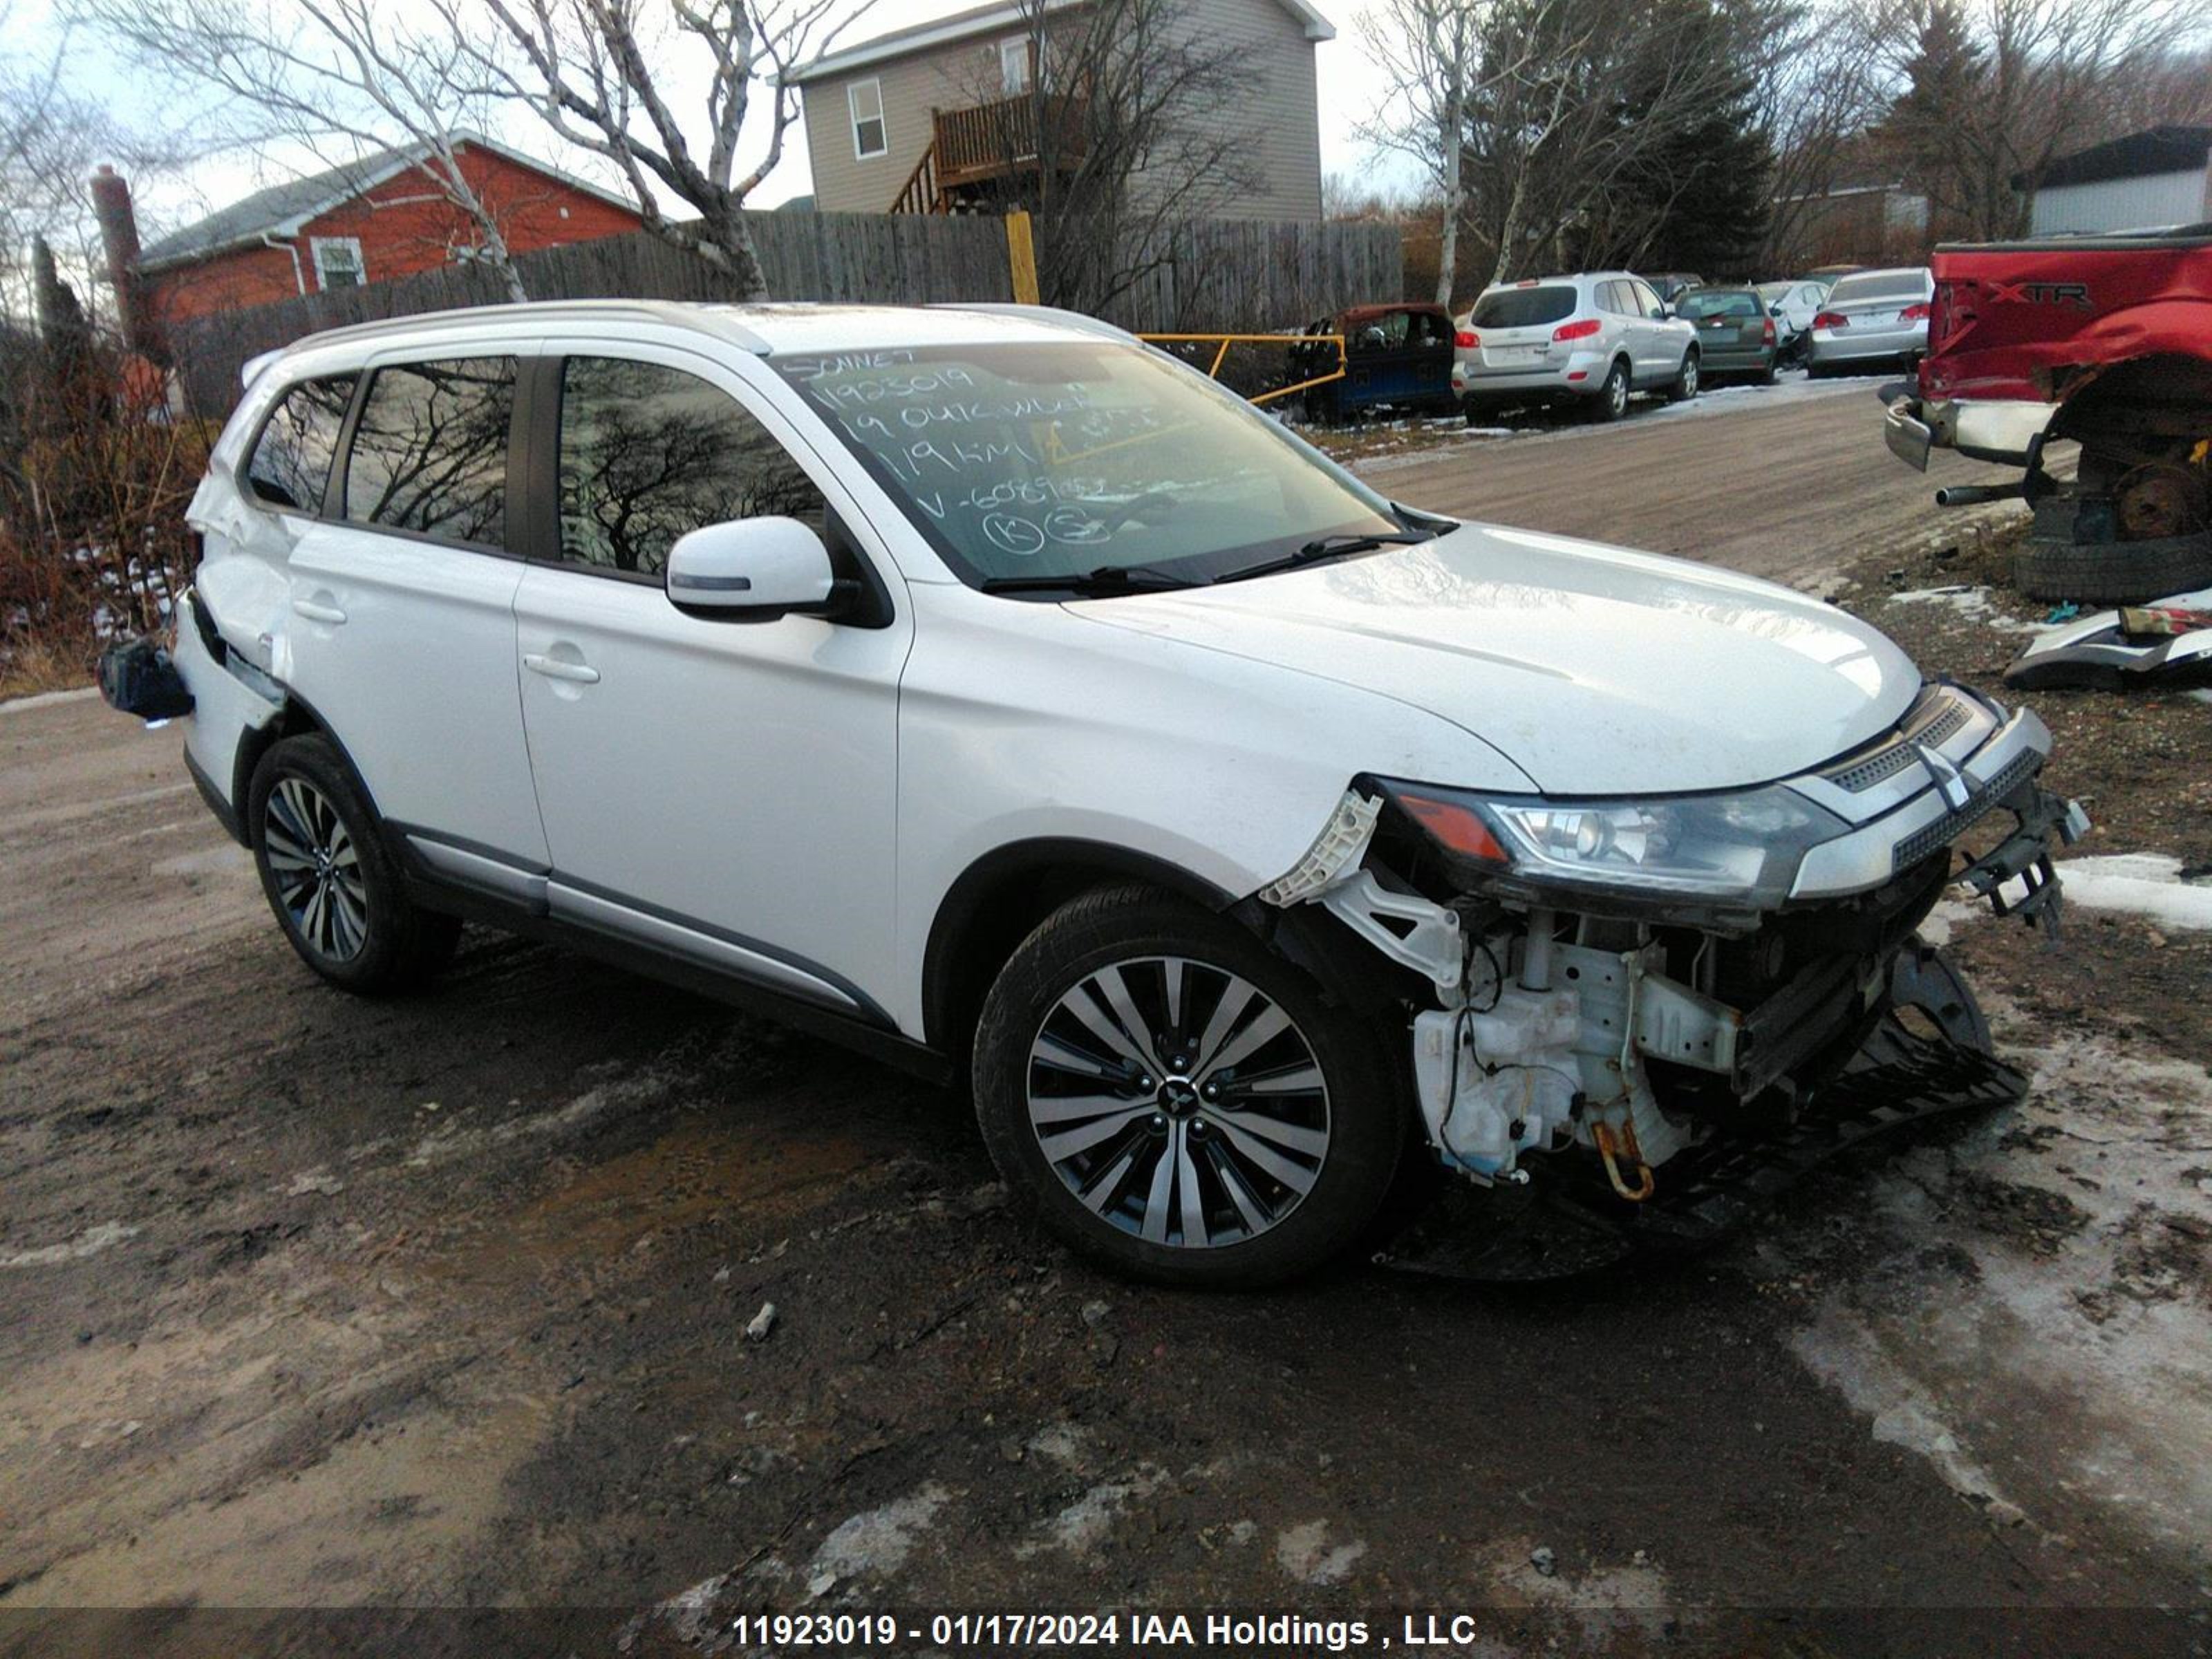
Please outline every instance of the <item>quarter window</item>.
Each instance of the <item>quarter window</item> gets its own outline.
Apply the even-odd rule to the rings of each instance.
[[[868,159],[885,155],[887,149],[887,131],[884,114],[879,80],[871,78],[848,85],[848,103],[856,159]]]
[[[515,363],[510,356],[445,360],[380,368],[369,383],[349,451],[344,500],[346,519],[478,545],[503,548],[508,435],[514,395]]]
[[[301,383],[285,393],[265,424],[246,466],[246,482],[255,499],[276,507],[312,514],[320,510],[345,414],[351,402],[356,378],[349,375]]]
[[[606,570],[658,574],[665,568],[668,550],[683,534],[705,525],[756,516],[781,515],[799,519],[819,532],[826,528],[825,500],[799,465],[756,418],[719,389],[694,375],[660,365],[623,359],[570,357],[563,367],[558,476],[562,561]]]

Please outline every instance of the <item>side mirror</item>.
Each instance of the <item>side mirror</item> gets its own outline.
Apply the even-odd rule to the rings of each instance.
[[[814,530],[788,517],[760,517],[708,525],[680,537],[669,551],[664,578],[667,597],[678,610],[703,618],[734,621],[769,621],[792,613],[831,616],[842,600],[835,574],[828,549]]]

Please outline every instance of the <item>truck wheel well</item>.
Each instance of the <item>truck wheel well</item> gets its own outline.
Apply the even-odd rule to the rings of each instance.
[[[2126,443],[2143,441],[2194,439],[2212,434],[2212,361],[2170,354],[2133,359],[2093,375],[2076,392],[2060,389],[2063,402],[2053,426],[2053,434],[2094,446],[2100,439]]]
[[[926,1039],[963,1070],[981,1006],[1000,969],[1022,942],[1047,916],[1079,894],[1096,888],[1135,883],[1159,888],[1219,912],[1231,907],[1235,896],[1167,861],[1103,843],[1041,839],[996,849],[974,864],[952,884],[933,923],[925,954],[923,997]]]

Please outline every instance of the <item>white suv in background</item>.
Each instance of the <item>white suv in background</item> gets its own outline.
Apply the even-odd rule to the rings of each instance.
[[[2038,871],[2063,809],[2037,787],[2048,735],[2035,717],[1922,678],[1896,647],[1842,611],[1726,571],[1428,514],[1388,501],[1204,376],[1101,324],[1037,310],[690,307],[614,301],[514,307],[381,322],[313,337],[258,365],[189,511],[205,550],[173,651],[191,696],[186,762],[210,807],[253,853],[273,914],[307,966],[349,991],[389,994],[427,980],[468,917],[564,943],[786,1017],[972,1091],[986,1142],[1008,1181],[1063,1237],[1123,1271],[1191,1284],[1261,1283],[1321,1261],[1375,1219],[1408,1152],[1490,1186],[1550,1164],[1646,1197],[1675,1157],[1786,1121],[1903,1002],[1927,1006],[1948,1042],[1983,1046],[1970,995],[1911,935],[1952,878],[1951,840],[1997,807],[2021,827],[1975,877]]]
[[[1533,279],[1488,288],[1458,325],[1452,384],[1471,422],[1502,409],[1539,403],[1581,403],[1600,421],[1619,420],[1626,411],[1632,392],[1661,391],[1673,402],[1697,396],[1700,365],[1694,326],[1678,319],[1646,281],[1618,270]]]

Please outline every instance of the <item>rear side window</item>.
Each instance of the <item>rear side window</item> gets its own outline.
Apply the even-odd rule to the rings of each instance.
[[[827,503],[804,471],[759,421],[720,389],[692,374],[660,365],[623,359],[570,357],[562,367],[558,484],[562,562],[600,569],[659,574],[676,539],[704,525],[755,516],[789,516],[824,531]]]
[[[1504,329],[1555,323],[1570,316],[1577,306],[1577,291],[1572,286],[1554,284],[1525,289],[1498,289],[1485,294],[1478,301],[1471,319],[1474,328]]]
[[[1837,304],[1891,299],[1916,299],[1927,296],[1930,284],[1926,272],[1916,270],[1901,270],[1847,276],[1838,282],[1828,295],[1829,303]]]
[[[492,548],[504,547],[507,445],[514,393],[515,362],[511,357],[478,357],[386,367],[375,371],[366,392],[349,453],[344,498],[346,519]]]
[[[352,398],[356,377],[349,375],[301,383],[287,392],[271,413],[248,461],[245,479],[252,495],[259,501],[276,507],[313,514],[320,510],[343,421]]]
[[[1700,290],[1685,295],[1678,303],[1678,314],[1686,319],[1700,319],[1711,317],[1750,319],[1759,316],[1762,310],[1759,300],[1749,293],[1720,293]]]

